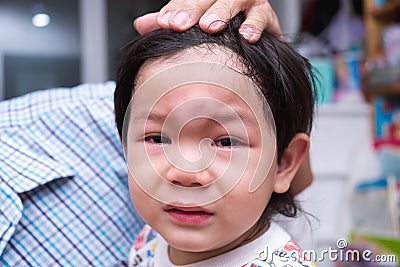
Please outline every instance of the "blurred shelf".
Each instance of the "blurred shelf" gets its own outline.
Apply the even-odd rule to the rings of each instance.
[[[381,7],[373,8],[372,12],[371,12],[374,17],[381,20],[392,20],[399,19],[400,13],[400,1],[398,0],[391,0],[393,1],[389,1],[386,3]]]
[[[396,84],[389,86],[380,87],[374,88],[368,88],[366,89],[366,93],[369,97],[380,96],[391,96],[400,95],[400,83],[396,83]]]
[[[363,0],[364,12],[364,18],[366,34],[366,50],[367,60],[371,60],[376,59],[382,54],[382,34],[385,27],[393,23],[398,23],[400,20],[400,0],[390,0],[385,3],[381,8],[376,5],[376,0]]]

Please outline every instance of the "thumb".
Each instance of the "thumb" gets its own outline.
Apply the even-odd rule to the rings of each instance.
[[[137,18],[133,23],[134,28],[142,35],[146,33],[160,28],[157,22],[157,19],[159,12],[154,12],[156,13],[149,13],[140,17]]]

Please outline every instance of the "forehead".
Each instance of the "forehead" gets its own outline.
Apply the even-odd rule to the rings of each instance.
[[[212,111],[216,114],[223,113],[238,112],[241,117],[254,117],[251,106],[248,100],[243,98],[243,95],[252,95],[252,103],[254,103],[254,88],[247,88],[244,86],[236,86],[236,90],[242,91],[240,97],[233,88],[227,88],[222,85],[198,82],[191,82],[187,84],[180,85],[173,89],[168,90],[166,94],[162,94],[150,109],[154,112],[168,113],[178,106],[184,104],[185,108],[180,110],[186,110],[188,113],[206,109]],[[207,45],[203,46],[193,47],[182,51],[170,57],[166,57],[158,58],[146,61],[139,70],[135,86],[136,93],[142,90],[149,90],[158,95],[158,90],[165,86],[165,81],[160,79],[158,74],[166,70],[185,63],[206,62],[221,64],[236,70],[239,72],[243,72],[238,56],[230,50],[224,47]],[[159,80],[155,83],[159,88],[150,88],[147,86],[142,87],[143,84],[155,77]],[[167,79],[175,80],[175,75],[180,75],[181,73],[169,72],[172,74],[167,76]],[[192,72],[194,77],[199,72],[198,69],[191,70],[187,80],[191,80],[190,76]],[[236,79],[228,75],[225,79]],[[138,109],[138,101],[136,101],[135,109]],[[145,94],[149,94],[142,91],[140,95]],[[148,108],[140,103],[139,106],[143,107]],[[219,75],[222,77],[226,75]]]
[[[166,94],[159,98],[159,100],[154,107],[158,107],[160,106],[173,108],[184,103],[189,103],[187,104],[193,105],[193,109],[210,108],[208,109],[217,108],[218,103],[229,106],[235,109],[237,108],[242,110],[251,109],[245,99],[228,89],[218,85],[202,83],[191,83],[189,84],[181,85],[167,92]]]
[[[238,55],[231,50],[227,48],[221,46],[213,45],[208,44],[207,46],[203,45],[186,49],[175,54],[174,55],[147,60],[140,68],[136,76],[135,89],[139,88],[143,83],[151,77],[160,72],[168,68],[184,63],[196,62],[200,61],[204,61],[222,64],[242,72],[245,70],[239,59]]]
[[[235,117],[255,122],[248,125],[256,125],[261,121],[265,122],[270,120],[269,114],[264,114],[264,98],[252,80],[242,73],[247,71],[236,54],[223,47],[217,46],[213,49],[206,47],[195,47],[180,52],[170,57],[158,58],[146,61],[140,69],[135,82],[134,95],[131,103],[134,107],[130,112],[133,118],[144,118],[148,116],[160,119],[172,112],[179,106],[180,116],[184,113],[197,117],[200,113],[211,117],[215,116],[231,120]],[[234,112],[235,116],[231,116]]]

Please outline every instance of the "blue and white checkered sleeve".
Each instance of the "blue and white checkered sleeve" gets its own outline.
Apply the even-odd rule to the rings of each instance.
[[[61,107],[70,105],[77,101],[88,99],[87,100],[103,97],[110,97],[115,87],[115,82],[111,81],[105,83],[84,84],[71,88],[53,88],[44,90],[40,90],[20,97],[0,102],[0,129],[9,129],[12,127],[24,126],[33,122],[43,114]]]
[[[84,85],[70,89],[46,90],[8,101],[0,102],[0,193],[1,203],[0,226],[0,265],[9,266],[111,266],[126,258],[136,233],[142,228],[143,224],[131,205],[127,181],[127,172],[122,148],[115,130],[112,95],[114,90],[114,83],[92,85]]]

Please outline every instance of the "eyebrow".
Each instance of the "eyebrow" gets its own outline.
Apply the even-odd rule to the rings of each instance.
[[[235,121],[239,118],[243,123],[245,125],[251,128],[259,126],[259,123],[258,123],[256,118],[253,118],[253,116],[250,116],[241,112],[235,111],[235,114],[216,114],[218,115],[211,117],[214,119],[219,122],[224,123]]]
[[[259,124],[256,118],[254,117],[239,111],[235,110],[236,115],[232,114],[217,114],[209,118],[215,121],[222,123],[226,123],[235,121],[239,118],[243,123],[245,125],[249,127],[250,128],[259,127]],[[163,123],[167,118],[167,115],[166,115],[156,112],[153,111],[149,113],[144,111],[145,112],[141,112],[134,117],[133,120],[136,121],[150,120],[151,121]],[[203,117],[206,118],[208,117]]]
[[[164,115],[159,113],[153,112],[149,113],[145,111],[143,111],[136,115],[133,119],[135,121],[149,120],[162,122],[166,120],[167,116]]]

